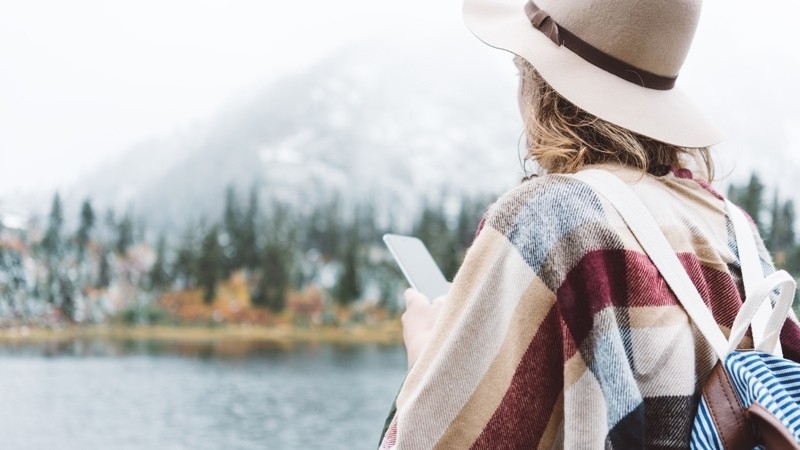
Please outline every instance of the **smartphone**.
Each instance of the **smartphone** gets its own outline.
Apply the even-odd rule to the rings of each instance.
[[[402,271],[410,286],[427,296],[430,301],[449,292],[449,284],[427,248],[421,240],[415,237],[392,234],[384,234],[383,239]]]

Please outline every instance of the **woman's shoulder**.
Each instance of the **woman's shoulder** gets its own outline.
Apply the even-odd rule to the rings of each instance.
[[[515,223],[523,223],[534,220],[554,220],[572,222],[596,221],[618,216],[614,210],[587,184],[573,177],[560,174],[548,174],[532,177],[502,194],[487,212],[486,223],[502,230]],[[643,202],[654,209],[675,211],[679,212],[684,209],[695,211],[702,210],[714,215],[725,215],[725,198],[706,181],[694,177],[688,169],[677,170],[660,177],[644,174],[635,169],[615,164],[603,164],[594,166],[612,171],[632,188]]]
[[[548,286],[555,288],[561,283],[569,270],[589,253],[620,250],[624,248],[623,242],[607,214],[607,209],[599,197],[589,186],[578,180],[560,175],[545,175],[530,179],[501,195],[488,211],[484,223],[484,228],[489,227],[498,232],[516,249],[531,269],[541,277]]]
[[[596,222],[605,220],[605,211],[598,195],[586,184],[576,179],[562,175],[548,174],[530,178],[502,194],[487,211],[485,223],[504,233],[512,228],[526,227],[536,224],[538,230],[555,227],[565,231],[581,223],[589,221]]]

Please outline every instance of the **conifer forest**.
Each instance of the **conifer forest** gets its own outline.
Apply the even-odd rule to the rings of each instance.
[[[175,233],[153,232],[144,221],[129,213],[95,210],[90,199],[84,200],[74,221],[67,220],[59,193],[53,196],[48,216],[26,228],[4,228],[0,232],[0,325],[96,324],[116,321],[127,324],[192,323],[245,323],[268,324],[278,321],[307,325],[320,324],[333,325],[390,318],[398,314],[406,282],[381,240],[382,233],[399,231],[376,221],[375,205],[364,203],[346,208],[336,196],[301,213],[290,204],[260,202],[256,189],[241,193],[230,187],[222,194],[225,206],[220,216],[203,219]],[[435,201],[425,202],[411,221],[410,229],[400,230],[417,236],[426,243],[448,279],[455,275],[478,225],[493,196],[458,200],[456,209]],[[747,211],[758,226],[777,267],[800,275],[800,253],[793,201],[783,199],[777,191],[769,191],[755,174],[746,184],[729,186],[728,196]]]
[[[393,317],[400,307],[401,293],[407,285],[381,239],[382,234],[399,230],[377,224],[374,205],[363,203],[347,210],[336,196],[301,213],[290,204],[260,202],[255,188],[242,194],[229,187],[224,193],[224,210],[220,216],[200,220],[175,233],[153,232],[144,221],[129,213],[95,210],[90,199],[83,200],[73,227],[68,226],[61,197],[55,193],[47,217],[25,229],[6,228],[0,231],[0,323],[7,325],[91,324],[118,321],[127,324],[217,323],[222,322],[267,324],[282,320],[303,324],[337,324]],[[426,243],[448,279],[455,274],[491,197],[459,200],[457,209],[447,208],[440,202],[426,202],[410,221],[412,227],[402,231],[416,235]]]

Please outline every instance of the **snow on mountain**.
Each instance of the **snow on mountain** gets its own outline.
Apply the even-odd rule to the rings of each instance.
[[[219,217],[226,185],[233,184],[242,197],[255,184],[263,201],[275,198],[303,207],[339,192],[344,201],[370,199],[381,205],[396,204],[406,211],[414,210],[421,197],[454,194],[498,193],[512,186],[523,175],[515,148],[520,129],[516,108],[513,79],[497,70],[466,71],[468,54],[456,48],[408,49],[387,43],[349,48],[317,65],[310,71],[285,78],[229,109],[215,120],[193,129],[183,135],[147,142],[132,148],[118,161],[106,167],[76,187],[70,196],[77,199],[89,195],[97,204],[131,208],[155,226],[175,226],[203,216]]]
[[[75,205],[87,194],[101,207],[131,208],[155,227],[179,227],[202,217],[219,218],[226,186],[232,184],[243,197],[252,185],[257,187],[262,201],[278,198],[303,209],[336,193],[346,202],[369,199],[381,205],[397,205],[399,211],[415,211],[422,197],[500,192],[513,186],[523,174],[517,148],[521,130],[516,103],[516,88],[511,57],[484,49],[498,59],[476,60],[476,49],[466,41],[450,42],[440,39],[433,43],[411,45],[380,41],[350,47],[303,72],[285,78],[228,107],[219,117],[170,137],[151,140],[133,147],[119,160],[79,183],[69,195]],[[789,86],[788,97],[800,98],[798,88],[787,80],[762,88],[764,96],[742,92],[742,79],[719,76],[727,69],[710,64],[690,74],[682,81],[687,91],[713,116],[729,138],[719,149],[721,190],[730,182],[742,182],[755,169],[770,186],[779,186],[782,193],[800,198],[796,177],[800,167],[800,119],[795,112],[779,109],[765,115],[770,105],[777,105],[778,85]],[[721,51],[720,61],[731,59]],[[741,91],[739,99],[730,96]]]

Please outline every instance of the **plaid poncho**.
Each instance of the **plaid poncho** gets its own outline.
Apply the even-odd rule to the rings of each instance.
[[[430,342],[406,376],[380,447],[385,449],[550,448],[588,449],[687,448],[701,388],[715,361],[713,353],[614,208],[579,180],[553,175],[535,178],[506,193],[492,206],[455,279]],[[663,177],[641,176],[635,170],[614,166],[615,173],[629,183],[648,206],[726,336],[742,301],[742,286],[735,239],[721,196],[705,183],[694,179],[688,170],[675,171]],[[800,328],[794,318],[786,322],[781,337],[786,358],[800,361]],[[758,242],[765,273],[775,270],[759,236]]]

